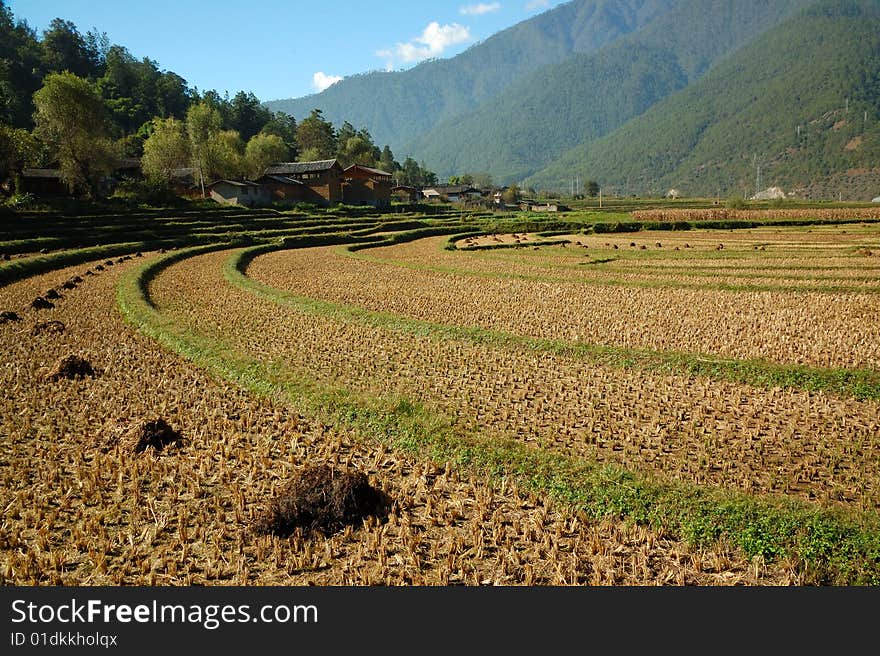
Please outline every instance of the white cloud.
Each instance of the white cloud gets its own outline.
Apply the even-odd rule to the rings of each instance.
[[[313,74],[313,87],[319,91],[322,91],[343,79],[341,76],[328,75],[320,71]]]
[[[490,3],[482,3],[469,5],[459,8],[459,13],[463,15],[482,15],[500,10],[501,6],[500,2],[494,2]]]
[[[421,35],[407,42],[396,44],[392,49],[383,49],[376,52],[377,56],[384,58],[387,62],[386,69],[391,70],[395,61],[403,63],[417,62],[425,59],[439,57],[448,47],[469,41],[472,37],[469,28],[456,23],[441,25],[434,20],[426,27]]]
[[[544,8],[548,7],[550,3],[549,0],[530,0],[526,3],[525,8],[528,12],[536,9]]]

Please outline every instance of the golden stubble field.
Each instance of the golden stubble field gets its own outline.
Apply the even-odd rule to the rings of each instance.
[[[832,367],[880,369],[880,231],[876,226],[791,232],[781,229],[639,233],[628,235],[570,235],[570,246],[489,251],[451,252],[442,250],[443,237],[363,251],[363,260],[355,263],[332,248],[284,251],[257,258],[248,272],[257,279],[304,295],[449,325],[472,326],[534,337],[634,348],[703,353],[738,359],[760,358],[782,363]],[[842,286],[840,291],[816,291],[817,286]],[[741,287],[733,290],[718,288],[725,284]],[[728,242],[719,252],[717,244]]]
[[[124,261],[91,276],[56,300],[54,310],[28,310],[31,299],[92,266],[81,265],[0,288],[0,309],[17,312],[23,320],[1,324],[0,417],[0,575],[4,584],[44,585],[331,584],[785,584],[798,582],[786,561],[764,567],[719,549],[695,550],[660,533],[613,521],[593,522],[566,509],[528,495],[504,481],[471,480],[440,463],[414,461],[363,442],[311,419],[279,400],[259,398],[207,374],[125,325],[115,305],[115,286],[121,271],[134,264]],[[370,521],[327,538],[255,536],[251,524],[272,496],[299,468],[320,463],[359,468],[395,502],[386,522]],[[136,454],[122,445],[107,449],[108,440],[124,429],[160,416],[185,438],[180,447]],[[76,353],[95,367],[95,378],[47,380],[45,375],[61,358]],[[157,285],[162,294],[188,288],[178,267],[171,268],[171,286]],[[52,320],[64,323],[64,330],[32,335],[34,325]],[[204,301],[225,298],[228,289],[203,289]]]
[[[228,254],[215,253],[186,260],[161,274],[150,287],[159,308],[178,321],[266,361],[278,361],[304,377],[372,396],[403,395],[452,418],[459,427],[601,462],[610,462],[663,478],[756,493],[786,494],[810,501],[838,503],[860,509],[875,509],[880,499],[880,402],[793,389],[762,388],[698,377],[622,369],[524,347],[503,347],[432,335],[305,312],[294,305],[278,304],[229,285],[220,270]],[[369,277],[374,263],[338,256],[330,249],[306,249],[260,256],[251,267],[253,276],[300,294],[319,285],[313,263],[324,258]],[[393,291],[393,298],[414,296],[411,285],[402,285]],[[474,295],[486,293],[481,279],[468,276]],[[318,278],[331,288],[338,287],[325,268]]]

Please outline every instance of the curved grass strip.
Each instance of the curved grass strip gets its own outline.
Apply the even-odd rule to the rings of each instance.
[[[530,258],[524,263],[540,269],[578,271],[587,265],[608,264],[600,269],[607,274],[626,274],[642,276],[647,279],[623,281],[611,278],[600,280],[582,280],[557,276],[533,276],[541,281],[553,281],[588,285],[593,284],[612,286],[621,284],[634,287],[662,287],[688,289],[722,289],[730,291],[777,291],[875,294],[880,292],[880,288],[854,286],[853,282],[880,283],[880,266],[858,267],[858,271],[863,271],[872,275],[853,276],[809,275],[810,271],[833,269],[851,271],[854,267],[792,266],[769,266],[756,262],[757,267],[724,265],[694,267],[670,266],[652,266],[650,261],[662,259],[655,253],[646,257],[625,252],[619,255],[615,250],[614,256],[597,260],[567,263],[553,262]],[[772,278],[777,280],[799,282],[814,282],[815,284],[792,285],[761,283],[691,283],[665,279],[670,277],[709,280],[720,276],[740,280],[747,280]],[[460,252],[481,251],[473,253],[472,257],[489,262],[510,262],[509,256],[484,252],[511,248],[511,244],[459,248]],[[533,242],[523,245],[513,245],[514,250],[524,250],[528,247],[548,247],[571,241]],[[477,276],[481,273],[462,269],[460,274]],[[627,262],[638,264],[637,268],[620,265]],[[745,260],[745,258],[729,257],[728,260]],[[608,249],[592,249],[593,254]],[[778,273],[796,271],[804,273]],[[673,261],[667,257],[662,262]],[[390,264],[401,265],[390,260]]]
[[[724,543],[752,557],[788,559],[807,584],[880,585],[880,518],[876,515],[816,507],[794,499],[759,497],[649,479],[617,467],[561,455],[505,439],[494,438],[456,428],[448,418],[401,397],[378,399],[309,381],[277,362],[267,363],[229,348],[221,340],[191,331],[158,312],[147,295],[150,281],[160,272],[182,259],[225,247],[214,245],[174,253],[126,272],[118,286],[118,304],[126,319],[142,332],[216,376],[238,384],[260,396],[282,398],[327,422],[353,431],[363,440],[381,443],[414,456],[449,463],[477,476],[511,477],[526,488],[571,505],[594,518],[612,516],[661,529],[696,546]],[[236,253],[236,262],[245,254],[269,247],[265,246]]]
[[[558,276],[503,272],[481,271],[458,267],[426,264],[377,257],[349,251],[350,256],[367,261],[415,270],[490,279],[512,279],[539,282],[562,282],[586,286],[629,287],[648,289],[664,288],[742,292],[847,293],[873,294],[880,293],[877,289],[867,289],[846,284],[786,285],[735,283],[716,282],[712,284],[662,280],[632,280],[612,278],[574,280]],[[473,254],[477,258],[492,258],[488,251],[505,250],[525,250],[529,248],[556,245],[549,242],[538,242],[523,244],[496,244],[459,248],[456,243],[470,237],[484,237],[499,233],[493,232],[475,231],[453,235],[447,242],[443,249]],[[741,259],[741,253],[720,254],[714,251],[707,254],[688,253],[688,258]],[[686,272],[689,277],[701,277],[700,273]],[[529,263],[544,268],[554,267],[533,262]],[[564,268],[574,269],[581,265],[563,265]],[[609,271],[626,271],[617,267],[610,267]],[[604,264],[608,262],[585,262],[584,264]],[[662,257],[658,253],[647,257]],[[863,278],[870,282],[874,278]],[[622,257],[616,254],[615,260]],[[561,242],[571,243],[568,239]]]
[[[255,257],[289,246],[270,244],[247,249],[233,254],[224,266],[224,274],[228,282],[274,303],[294,307],[300,311],[373,326],[419,336],[428,336],[436,339],[459,340],[500,348],[528,349],[586,361],[602,366],[680,375],[701,376],[763,388],[775,387],[828,392],[862,400],[880,399],[880,371],[865,369],[825,368],[782,364],[759,359],[740,360],[720,358],[709,354],[662,351],[543,339],[474,327],[452,326],[359,307],[301,296],[271,287],[248,277],[245,272],[248,265]],[[386,245],[384,241],[348,247],[346,251]]]

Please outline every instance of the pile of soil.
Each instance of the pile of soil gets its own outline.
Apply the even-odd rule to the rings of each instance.
[[[71,355],[61,359],[56,365],[55,369],[46,376],[46,379],[50,381],[57,381],[63,378],[68,379],[83,378],[87,376],[91,377],[95,377],[96,373],[89,362],[77,355]]]
[[[150,448],[156,452],[160,452],[169,447],[180,446],[184,443],[184,438],[179,432],[175,430],[162,417],[129,425],[116,427],[110,435],[105,437],[99,442],[98,446],[103,452],[107,452],[119,446],[126,450],[136,454],[142,453]]]
[[[56,289],[52,288],[47,291],[44,295],[45,298],[51,300],[56,300],[61,298],[61,296]]]
[[[54,320],[35,324],[30,333],[34,336],[45,334],[60,334],[64,332],[66,328],[65,324],[60,321]]]
[[[40,310],[41,309],[51,309],[55,307],[55,306],[52,302],[41,296],[38,296],[32,301],[31,306],[34,309]]]
[[[153,419],[142,423],[129,433],[127,440],[123,439],[123,444],[128,444],[135,453],[140,453],[151,447],[156,451],[161,451],[167,447],[180,445],[183,441],[182,435],[176,431],[162,418]]]
[[[11,311],[2,311],[0,314],[0,325],[4,324],[8,322],[16,322],[21,321],[21,317],[15,312]]]
[[[363,519],[371,515],[381,518],[387,516],[390,500],[384,492],[370,485],[366,474],[355,470],[341,471],[326,465],[318,465],[305,468],[280,492],[267,509],[254,523],[255,533],[288,537],[299,527],[306,533],[319,532],[327,536],[348,526],[359,524]]]

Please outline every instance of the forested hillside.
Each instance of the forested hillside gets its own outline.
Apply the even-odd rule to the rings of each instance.
[[[589,176],[622,193],[662,192],[673,186],[686,194],[750,195],[759,186],[779,185],[788,190],[800,188],[802,195],[829,196],[846,191],[849,197],[870,198],[877,195],[880,161],[880,4],[867,0],[822,0],[731,56],[698,81],[601,140],[576,147],[552,165],[526,180],[526,184],[541,187],[564,186],[573,172]]]
[[[482,104],[477,110],[445,122],[405,147],[418,159],[431,162],[441,176],[462,171],[487,171],[503,182],[519,181],[549,164],[573,146],[592,142],[646,111],[653,104],[701,77],[718,59],[767,30],[809,0],[741,0],[735,3],[724,0],[681,0],[675,7],[639,30],[591,54],[575,54],[561,63],[544,67],[510,86],[504,93]]]
[[[333,122],[348,120],[367,127],[379,143],[388,143],[396,150],[405,149],[405,145],[443,120],[451,119],[478,106],[482,101],[498,97],[507,87],[520,81],[523,76],[546,65],[563,61],[573,53],[593,52],[648,24],[677,4],[678,0],[574,0],[500,32],[453,58],[426,62],[404,71],[367,73],[346,78],[320,93],[301,98],[266,102],[269,108],[301,117],[318,108]]]

